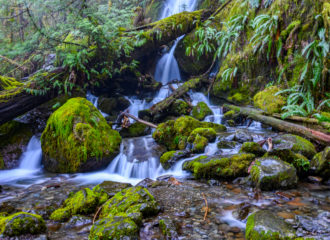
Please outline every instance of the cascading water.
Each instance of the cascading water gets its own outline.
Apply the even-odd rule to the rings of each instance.
[[[19,168],[11,170],[0,171],[0,184],[7,183],[11,183],[16,182],[21,179],[31,179],[37,177],[36,174],[37,173],[41,170],[41,165],[42,153],[41,144],[38,138],[34,136],[30,139],[30,140],[28,144],[27,149],[22,155],[20,158],[20,163]]]
[[[89,91],[88,91],[86,95],[86,99],[92,103],[97,109],[98,107],[98,100],[99,98],[95,96]],[[99,110],[101,114],[105,117],[109,116],[108,115],[108,114],[105,113],[100,110]]]

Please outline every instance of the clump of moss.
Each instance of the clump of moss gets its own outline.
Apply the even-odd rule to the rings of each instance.
[[[43,133],[41,138],[41,142],[44,155],[44,164],[46,169],[51,172],[70,173],[80,171],[89,171],[106,166],[114,157],[119,151],[119,147],[121,142],[121,138],[118,132],[111,129],[102,115],[90,102],[83,98],[72,98],[52,114],[48,120],[46,128]],[[91,160],[94,164],[90,164]]]
[[[75,193],[71,193],[69,197],[65,201],[62,206],[62,207],[56,210],[51,214],[50,219],[57,221],[66,221],[74,215],[79,214],[89,214],[95,212],[96,208],[103,203],[108,200],[108,194],[97,185],[93,190],[86,188]]]
[[[285,104],[286,102],[285,98],[279,95],[274,95],[280,91],[279,87],[274,86],[272,86],[258,93],[254,96],[254,103],[255,107],[259,108],[271,114],[274,113],[280,113],[282,108]]]
[[[188,139],[189,144],[190,143],[193,143],[197,135],[199,135],[205,137],[208,141],[213,142],[216,138],[216,131],[212,128],[195,128],[191,133]]]
[[[179,117],[176,121],[170,120],[164,123],[158,125],[157,130],[153,133],[153,137],[158,143],[162,144],[168,148],[168,150],[177,150],[177,149],[181,150],[185,149],[188,138],[193,131],[197,128],[212,128],[215,132],[225,131],[226,127],[220,124],[211,123],[207,122],[201,122],[197,120],[192,117],[187,116]]]
[[[199,158],[187,162],[183,165],[183,169],[187,170],[192,172],[195,178],[200,179],[231,179],[248,175],[248,168],[256,156],[252,154],[238,154],[227,158],[222,158],[218,159],[214,158],[208,159],[207,157],[203,156]]]
[[[172,158],[173,158],[176,152],[177,151],[171,151],[164,153],[160,158],[160,162],[162,165],[164,169],[168,169],[170,166],[168,165],[168,161]]]
[[[142,218],[151,216],[158,213],[159,209],[158,205],[153,196],[149,193],[147,189],[140,187],[131,187],[123,190],[115,194],[116,195],[104,204],[100,213],[100,220],[95,223],[92,228],[88,239],[121,239],[125,238],[133,239],[137,238],[139,229],[138,227],[142,222]]]
[[[176,100],[171,106],[170,111],[171,115],[176,116],[188,115],[190,112],[190,108],[188,104],[185,101],[181,100]]]
[[[7,236],[11,237],[23,235],[28,234],[37,234],[44,233],[46,230],[46,226],[45,222],[41,216],[34,214],[27,213],[23,212],[19,212],[14,214],[7,217],[0,217],[0,236]]]
[[[240,150],[240,152],[251,153],[259,157],[263,156],[266,152],[266,150],[261,147],[258,143],[252,142],[244,142]]]
[[[192,116],[197,119],[201,121],[204,120],[206,116],[214,114],[213,113],[212,111],[205,102],[200,102],[195,106],[193,107],[192,112]]]
[[[16,79],[8,77],[0,76],[0,91],[5,90],[10,90],[18,87],[23,86],[23,83],[17,81]]]
[[[137,137],[146,135],[148,134],[148,130],[149,128],[145,125],[141,123],[137,122],[132,124],[127,128],[122,128],[124,129],[120,130],[120,135],[125,138],[133,137]]]

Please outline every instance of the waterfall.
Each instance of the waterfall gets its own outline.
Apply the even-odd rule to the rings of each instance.
[[[98,109],[98,100],[99,98],[94,95],[89,91],[87,91],[86,98],[89,101]],[[109,115],[105,113],[100,110],[99,109],[100,113],[104,116],[102,117],[108,117]]]
[[[186,11],[194,11],[196,7],[197,3],[197,0],[167,0],[164,5],[164,8],[161,14],[160,19],[162,19],[181,12]]]

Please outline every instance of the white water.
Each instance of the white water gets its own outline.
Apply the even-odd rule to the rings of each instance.
[[[99,98],[95,96],[89,91],[88,91],[86,95],[86,99],[92,103],[97,109],[98,107],[98,100]],[[102,117],[108,117],[109,115],[105,113],[100,110],[99,109],[100,113],[104,116]]]
[[[162,19],[178,13],[185,11],[191,11],[195,10],[197,3],[197,1],[195,0],[167,0],[164,5],[164,8],[161,14],[160,19]]]
[[[22,155],[20,158],[20,163],[19,168],[11,170],[8,170],[0,171],[0,184],[16,182],[21,179],[32,179],[37,177],[37,175],[36,174],[40,172],[41,168],[41,163],[42,155],[41,144],[38,138],[34,136],[30,139],[30,140],[28,144],[27,149]]]

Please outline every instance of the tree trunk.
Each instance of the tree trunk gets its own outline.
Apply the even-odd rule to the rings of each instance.
[[[330,135],[322,132],[307,128],[303,126],[282,120],[267,116],[263,115],[262,112],[252,108],[244,107],[240,107],[232,105],[225,105],[225,107],[232,109],[238,112],[243,115],[248,117],[252,119],[263,123],[269,125],[275,129],[281,131],[290,133],[302,136],[312,140],[323,145],[328,146],[330,145]]]

